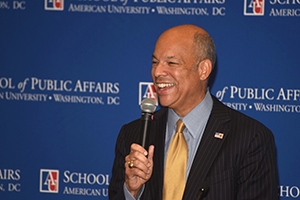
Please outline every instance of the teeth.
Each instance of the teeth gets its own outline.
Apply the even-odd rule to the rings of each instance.
[[[163,88],[170,87],[174,86],[174,84],[170,84],[160,83],[161,84],[157,84],[158,88],[162,89]]]

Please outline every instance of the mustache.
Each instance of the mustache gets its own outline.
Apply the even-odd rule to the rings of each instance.
[[[154,81],[154,85],[156,83],[173,83],[174,81],[168,78],[164,77],[155,77]]]

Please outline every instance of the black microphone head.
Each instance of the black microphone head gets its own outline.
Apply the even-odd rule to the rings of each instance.
[[[143,113],[144,112],[149,113],[153,113],[156,109],[156,104],[154,100],[150,98],[146,98],[148,99],[145,99],[141,102],[140,107]]]

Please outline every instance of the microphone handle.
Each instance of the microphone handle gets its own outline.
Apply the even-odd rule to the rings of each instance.
[[[141,118],[141,124],[142,140],[141,144],[145,149],[147,148],[146,145],[147,138],[148,136],[149,122],[151,119],[151,115],[153,114],[149,113],[143,112]]]

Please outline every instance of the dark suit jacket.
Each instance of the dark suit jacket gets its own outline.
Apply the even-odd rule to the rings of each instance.
[[[273,200],[278,199],[278,178],[277,171],[274,139],[271,131],[259,122],[236,111],[227,107],[213,97],[213,108],[205,129],[204,133],[193,162],[186,186],[183,198],[185,200],[195,200],[201,195],[201,199],[210,200],[240,200],[244,199],[267,200]],[[155,145],[153,174],[149,181],[145,184],[145,189],[141,199],[146,200],[162,200],[164,165],[164,151],[166,124],[168,113],[166,108],[163,108],[154,114],[154,118],[151,122],[151,134],[150,143]],[[125,163],[125,156],[129,154],[130,146],[133,142],[139,142],[140,128],[140,122],[137,120],[123,126],[119,134],[116,144],[115,158],[112,173],[112,177],[109,188],[109,199],[124,199],[123,188],[125,173],[124,165]],[[215,138],[216,131],[224,134],[223,139]],[[201,188],[205,190],[202,194]]]

